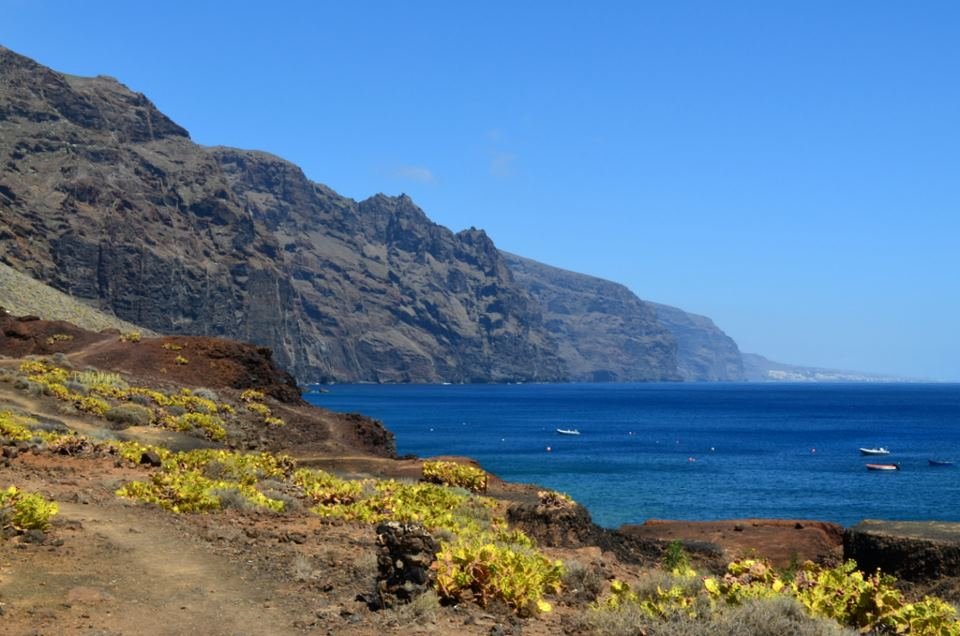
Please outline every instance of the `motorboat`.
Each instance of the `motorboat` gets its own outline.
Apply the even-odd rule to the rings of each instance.
[[[936,466],[940,467],[949,466],[954,466],[955,462],[950,460],[936,459],[928,459],[929,466]]]
[[[581,434],[578,429],[568,429],[556,428],[556,432],[561,435],[578,436]]]
[[[889,455],[890,451],[884,447],[870,448],[864,448],[862,447],[858,449],[862,455]]]
[[[866,465],[867,470],[874,471],[896,471],[900,470],[900,466],[897,464],[873,464],[871,463]]]

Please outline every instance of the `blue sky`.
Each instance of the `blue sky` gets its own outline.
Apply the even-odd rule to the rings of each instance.
[[[201,143],[267,150],[301,165],[309,177],[358,200],[378,192],[410,194],[434,220],[455,230],[482,226],[500,247],[550,264],[623,282],[640,296],[710,316],[746,350],[788,362],[960,381],[960,5],[950,2],[495,2],[130,2],[1,0],[0,43],[60,71],[84,75],[107,74],[144,93]]]

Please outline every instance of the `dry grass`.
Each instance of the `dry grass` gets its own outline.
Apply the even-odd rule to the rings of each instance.
[[[145,335],[152,336],[156,334],[87,305],[83,302],[15,270],[6,264],[0,263],[0,305],[15,315],[36,315],[48,320],[60,320],[69,322],[93,331],[98,331],[109,328],[115,328],[125,331],[139,330]]]

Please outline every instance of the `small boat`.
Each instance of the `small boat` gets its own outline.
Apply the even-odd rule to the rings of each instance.
[[[929,466],[936,466],[940,467],[947,466],[953,466],[955,461],[947,460],[928,459]]]
[[[872,464],[866,464],[867,470],[876,471],[895,471],[900,470],[899,464]]]
[[[862,455],[889,455],[890,451],[884,447],[872,448],[865,448],[861,447],[859,450]]]
[[[556,431],[557,433],[562,435],[579,436],[581,433],[576,429],[565,429],[557,428]]]

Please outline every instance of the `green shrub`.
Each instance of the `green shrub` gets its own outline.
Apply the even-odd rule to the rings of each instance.
[[[19,532],[24,532],[35,529],[43,531],[49,528],[51,518],[58,513],[58,505],[54,502],[48,501],[39,495],[22,491],[11,485],[5,490],[0,490],[0,522],[4,530],[13,530]]]
[[[152,475],[147,482],[135,481],[127,484],[117,491],[117,495],[155,504],[178,513],[190,513],[216,511],[223,506],[219,494],[228,493],[232,497],[240,496],[249,501],[252,506],[282,512],[283,503],[266,497],[254,487],[234,482],[209,479],[196,470],[187,471],[163,472]]]
[[[423,478],[427,482],[449,486],[461,487],[476,493],[485,493],[488,485],[488,476],[486,472],[480,469],[454,462],[438,461],[425,461],[422,468]]]
[[[147,426],[151,424],[154,418],[153,411],[146,407],[137,404],[127,403],[111,407],[105,412],[105,419],[115,423],[130,426]]]
[[[75,338],[71,335],[62,333],[55,333],[46,339],[46,345],[51,346],[63,342],[68,342],[73,340]]]
[[[549,560],[537,551],[485,542],[481,539],[465,539],[450,545],[444,545],[434,565],[437,575],[437,592],[442,598],[458,602],[471,600],[484,607],[494,599],[502,601],[519,613],[530,614],[549,611],[553,608],[544,598],[545,594],[560,592],[564,573],[563,562]]]
[[[128,388],[128,384],[119,373],[103,371],[95,369],[86,369],[82,371],[74,372],[72,380],[88,387],[103,386],[124,389]]]

